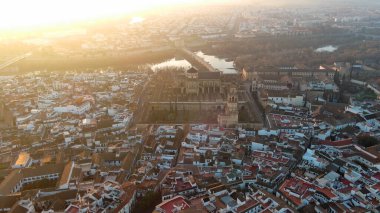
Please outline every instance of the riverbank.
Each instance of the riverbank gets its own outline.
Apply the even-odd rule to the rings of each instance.
[[[102,69],[111,67],[117,69],[133,69],[145,64],[152,64],[159,63],[168,59],[172,58],[175,53],[175,50],[166,50],[162,51],[155,51],[157,52],[150,51],[132,54],[105,55],[91,56],[32,56],[13,65],[13,67],[17,67],[17,72],[14,71],[14,69],[9,69],[10,71],[2,72],[2,75],[19,74],[41,70],[54,71],[59,71],[74,70],[83,71],[97,69]]]

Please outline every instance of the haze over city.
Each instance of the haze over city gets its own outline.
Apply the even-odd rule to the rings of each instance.
[[[159,13],[168,9],[174,9],[183,10],[188,7],[214,6],[227,5],[248,5],[256,7],[269,7],[310,6],[324,6],[327,2],[331,5],[337,4],[340,5],[379,5],[379,2],[373,0],[361,1],[359,2],[354,0],[348,1],[337,0],[331,1],[297,0],[271,0],[267,1],[257,0],[238,0],[234,1],[226,0],[209,0],[205,1],[197,0],[143,0],[139,1],[131,0],[124,1],[116,0],[107,1],[101,0],[96,1],[86,0],[77,1],[71,0],[66,1],[58,0],[54,1],[44,0],[35,0],[31,1],[17,0],[12,1],[7,1],[3,3],[3,11],[0,16],[3,21],[0,24],[0,30],[21,30],[30,29],[41,27],[53,26],[59,24],[73,24],[80,21],[99,20],[107,18],[113,18],[133,14],[144,13],[148,12]]]
[[[375,0],[119,0],[13,0],[1,2],[0,30],[0,212],[68,212],[73,213],[96,212],[149,213],[209,212],[213,213],[380,212],[380,2]]]

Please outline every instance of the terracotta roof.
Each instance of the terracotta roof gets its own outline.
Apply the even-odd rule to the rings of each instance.
[[[21,173],[20,175],[20,170],[13,170],[9,175],[5,177],[5,178],[0,184],[0,195],[6,195],[10,194],[14,186],[21,181],[22,177]]]
[[[322,188],[309,183],[301,179],[297,178],[292,178],[287,180],[281,185],[281,186],[279,190],[280,191],[291,201],[298,206],[302,204],[301,198],[305,198],[305,199],[310,196],[314,194],[313,192],[308,189],[313,189],[330,199],[337,197],[329,188]],[[285,190],[289,190],[293,193],[300,195],[301,199],[297,197],[292,195],[288,192]]]
[[[64,200],[64,201],[69,200],[76,199],[77,193],[78,195],[78,190],[76,189],[71,189],[69,190],[59,191],[59,192],[49,195],[45,196],[41,196],[36,199],[36,201],[42,201],[53,200],[57,199]]]
[[[121,209],[126,205],[135,197],[136,193],[136,186],[130,182],[127,182],[122,186],[125,192],[123,196],[121,198],[121,202],[116,209],[113,210],[113,212],[120,212]]]
[[[330,199],[337,197],[331,190],[332,189],[327,188],[323,188],[319,187],[316,186],[315,188],[316,190],[324,195]]]
[[[237,208],[237,212],[240,213],[246,212],[253,208],[259,204],[260,203],[255,200],[250,200],[248,201],[244,204],[245,205],[240,206]]]
[[[380,163],[380,156],[379,158],[377,153],[377,155],[373,155],[372,153],[366,151],[355,145],[355,148],[353,149],[354,153],[343,153],[343,157],[348,157],[357,156],[361,157],[374,164]]]
[[[79,207],[72,205],[71,205],[64,211],[67,213],[78,213],[79,211]]]
[[[374,185],[371,187],[377,190],[380,191],[380,183],[378,183]]]
[[[253,151],[252,154],[255,158],[260,158],[269,161],[277,163],[283,163],[285,164],[289,162],[289,159],[285,157],[283,155],[279,155],[276,158],[274,153],[263,152],[259,151]]]
[[[337,141],[327,141],[329,140],[322,141],[321,140],[320,145],[331,146],[337,147],[341,147],[346,146],[353,145],[353,143],[352,138],[348,138],[350,139],[346,139]]]
[[[27,213],[28,211],[27,209],[22,206],[18,204],[17,204],[13,206],[9,212],[10,213]]]
[[[39,176],[58,173],[61,174],[64,168],[64,164],[56,164],[54,165],[46,165],[35,168],[26,168],[13,170],[9,175],[5,177],[5,179],[1,182],[0,187],[0,195],[6,195],[10,194],[15,185],[21,181],[24,178]]]
[[[0,196],[0,209],[11,208],[12,208],[12,207],[20,198],[20,196]]]
[[[63,185],[68,183],[70,179],[72,174],[72,170],[74,166],[74,162],[70,162],[65,165],[67,166],[65,166],[63,171],[59,182],[59,186]]]
[[[173,213],[183,210],[190,208],[189,202],[188,204],[183,196],[177,196],[169,200],[165,201],[155,207],[163,210],[163,213]]]
[[[301,197],[304,197],[305,194],[313,185],[306,182],[300,179],[296,178],[292,178],[287,180],[280,186],[279,190],[285,197],[297,206],[301,205]],[[296,196],[290,194],[287,190],[289,190],[293,193],[298,194],[300,197],[296,197]]]

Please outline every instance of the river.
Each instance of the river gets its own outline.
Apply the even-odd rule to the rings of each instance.
[[[233,73],[237,73],[236,69],[234,67],[234,62],[232,61],[228,61],[225,59],[220,58],[212,55],[208,55],[206,54],[201,51],[198,51],[194,53],[203,59],[210,64],[216,69],[221,71],[226,74]],[[187,60],[174,57],[170,59],[162,62],[151,65],[152,70],[156,71],[163,68],[168,67],[174,67],[188,69],[192,66],[191,65]]]
[[[191,65],[187,60],[184,59],[172,58],[171,59],[158,63],[151,65],[151,67],[153,71],[157,71],[161,69],[170,67],[181,68],[188,69],[192,66]]]
[[[339,48],[337,46],[329,45],[327,46],[321,47],[316,49],[315,52],[321,53],[322,52],[330,52],[330,53],[335,51]]]

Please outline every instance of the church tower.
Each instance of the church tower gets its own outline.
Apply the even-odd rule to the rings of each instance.
[[[229,88],[229,90],[227,104],[227,109],[228,113],[234,113],[238,111],[238,98],[237,89],[236,87],[233,87]]]
[[[237,87],[234,85],[229,88],[225,110],[226,111],[222,114],[218,115],[218,122],[219,126],[224,127],[233,127],[237,125],[238,123],[238,98]]]
[[[259,86],[260,82],[260,79],[258,75],[257,76],[257,72],[253,72],[255,73],[252,75],[251,92],[255,92],[258,91]]]

